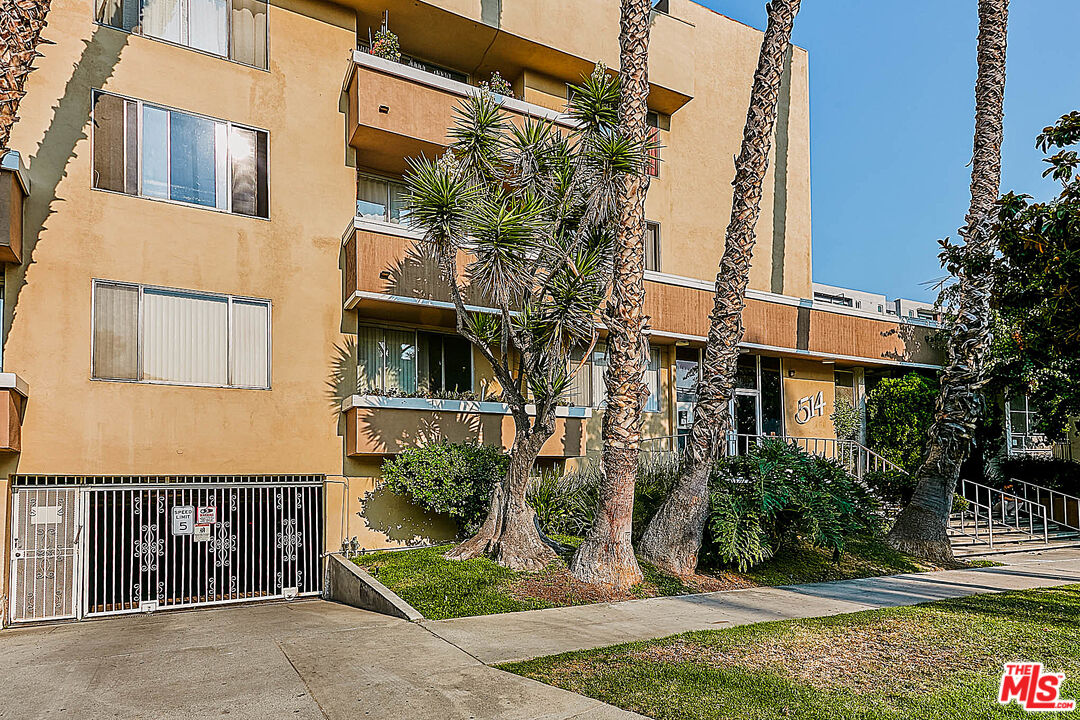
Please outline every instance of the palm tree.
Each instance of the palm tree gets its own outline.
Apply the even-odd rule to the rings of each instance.
[[[976,113],[971,182],[971,204],[960,233],[964,243],[958,247],[944,241],[943,260],[958,282],[948,290],[951,310],[946,313],[944,327],[947,339],[946,358],[934,420],[929,433],[927,458],[916,475],[918,482],[910,503],[903,509],[888,536],[889,544],[905,553],[946,561],[953,558],[947,531],[959,469],[971,450],[973,432],[983,412],[982,388],[987,381],[986,365],[992,341],[992,321],[990,308],[991,264],[995,248],[995,204],[1000,194],[1001,148],[1003,137],[1003,103],[1006,75],[1008,0],[979,0],[978,73],[976,83]]]
[[[717,278],[699,396],[680,474],[669,496],[648,525],[638,548],[644,559],[665,570],[682,575],[695,572],[708,508],[708,483],[711,470],[722,449],[730,428],[729,404],[733,395],[736,367],[744,328],[742,319],[763,185],[775,127],[784,65],[800,0],[773,0],[767,4],[768,21],[754,78],[740,154],[737,158],[731,216]]]
[[[19,103],[24,95],[27,76],[33,70],[32,63],[38,55],[37,48],[42,41],[41,33],[46,23],[46,17],[50,4],[48,0],[0,0],[0,156],[7,150],[12,128],[16,120]]]
[[[621,589],[629,588],[643,579],[631,542],[632,515],[639,454],[643,403],[649,395],[643,379],[649,352],[645,328],[649,318],[644,313],[644,236],[646,228],[644,205],[649,182],[643,167],[639,172],[624,176],[618,199],[618,218],[612,290],[603,318],[608,331],[605,379],[607,403],[602,426],[602,476],[594,525],[570,562],[570,570],[577,578],[594,584]],[[621,93],[618,122],[624,136],[641,146],[646,140],[649,85],[647,73],[648,48],[652,0],[623,0],[621,7],[620,56]]]
[[[596,314],[609,288],[618,189],[624,176],[637,170],[644,161],[644,151],[620,135],[616,126],[618,81],[600,67],[575,90],[568,112],[578,126],[567,135],[549,121],[529,119],[515,127],[489,92],[481,92],[459,106],[448,153],[438,160],[413,159],[408,177],[408,223],[424,235],[418,249],[439,268],[454,303],[458,332],[475,346],[491,366],[504,403],[508,404],[515,428],[508,473],[495,488],[486,520],[477,535],[447,553],[454,560],[486,555],[513,569],[539,569],[555,558],[558,545],[541,533],[525,497],[531,471],[545,442],[554,434],[557,404],[569,388],[573,372],[570,354],[596,343]],[[493,311],[472,313],[463,300],[467,290]]]

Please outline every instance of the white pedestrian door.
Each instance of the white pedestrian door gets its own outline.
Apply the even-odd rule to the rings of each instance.
[[[22,488],[13,493],[10,618],[14,622],[23,622],[75,618],[78,607],[76,590],[79,573],[79,542],[82,525],[81,491],[76,488]]]

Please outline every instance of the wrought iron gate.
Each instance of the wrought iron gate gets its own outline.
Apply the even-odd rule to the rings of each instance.
[[[76,590],[80,557],[78,551],[81,526],[81,493],[76,488],[34,488],[16,492],[13,498],[10,604],[12,620],[29,621],[75,618],[78,610]]]
[[[108,615],[313,595],[321,592],[321,552],[324,544],[322,476],[258,476],[254,477],[84,478],[79,488],[15,488],[17,504],[24,504],[35,493],[67,494],[76,508],[66,538],[73,532],[71,571],[56,583],[57,593],[64,592],[66,614],[28,614],[26,604],[12,604],[13,621]]]

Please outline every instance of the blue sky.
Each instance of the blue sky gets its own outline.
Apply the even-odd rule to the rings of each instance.
[[[932,300],[937,293],[928,284],[944,276],[937,259],[937,239],[956,236],[967,209],[973,123],[977,25],[977,0],[803,0],[793,39],[810,53],[812,191],[814,275],[816,281],[917,299]],[[1080,108],[1080,72],[1076,71],[1075,33],[1080,25],[1080,3],[1076,0],[1016,0],[1011,3],[1002,187],[1046,198],[1054,195],[1054,184],[1039,178],[1044,166],[1033,142],[1039,131],[1065,113]],[[765,0],[697,0],[719,12],[759,28],[766,26]]]

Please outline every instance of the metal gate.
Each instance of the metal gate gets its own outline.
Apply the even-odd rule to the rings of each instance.
[[[16,481],[16,504],[20,507],[42,492],[50,503],[57,497],[70,497],[74,519],[55,535],[72,539],[66,575],[57,576],[58,550],[45,556],[53,562],[55,606],[65,613],[26,612],[39,605],[37,593],[32,592],[28,603],[12,603],[12,621],[23,621],[109,615],[315,595],[322,590],[321,554],[323,546],[323,476],[257,476],[253,477],[86,478],[75,488],[25,488]],[[13,554],[13,578],[28,571],[16,568]],[[66,547],[57,540],[48,547]]]
[[[10,601],[11,619],[21,621],[35,621],[76,617],[78,609],[76,590],[80,557],[78,552],[81,526],[81,492],[74,488],[34,488],[14,492],[12,510],[12,540]]]

